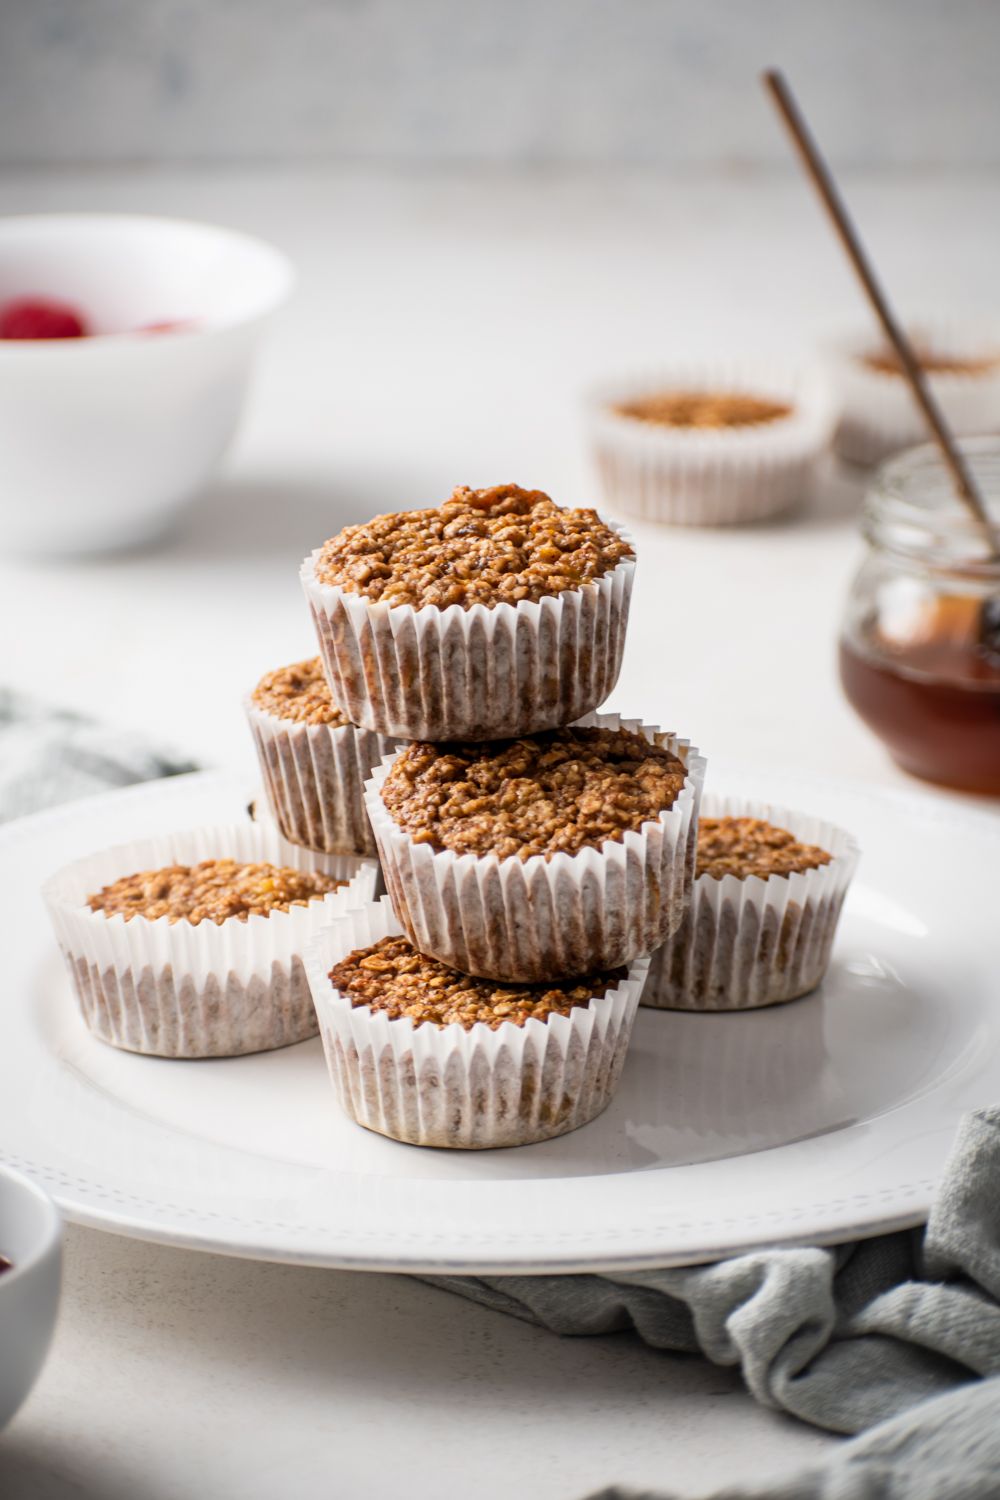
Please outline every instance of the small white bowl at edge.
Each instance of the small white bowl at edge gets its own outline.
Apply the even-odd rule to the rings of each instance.
[[[27,1177],[0,1164],[0,1253],[12,1266],[0,1273],[0,1430],[11,1420],[33,1387],[49,1350],[58,1308],[61,1268],[61,1222],[57,1209],[48,1196]]]

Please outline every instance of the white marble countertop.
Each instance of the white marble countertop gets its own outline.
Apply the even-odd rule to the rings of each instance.
[[[826,328],[861,316],[856,293],[805,189],[797,179],[584,174],[203,173],[0,176],[0,212],[116,207],[217,219],[273,238],[297,261],[302,282],[268,345],[243,431],[221,478],[164,546],[87,564],[0,561],[1,679],[165,740],[207,762],[254,768],[238,700],[263,671],[312,650],[295,568],[308,548],[364,513],[438,500],[454,485],[516,480],[578,503],[598,495],[580,435],[578,391],[607,371],[699,350],[804,352]],[[70,1230],[64,1307],[53,1355],[35,1392],[0,1444],[0,1490],[7,1500],[305,1496],[571,1499],[612,1480],[693,1490],[796,1467],[833,1441],[755,1408],[731,1373],[647,1351],[629,1337],[564,1342],[407,1280],[254,1265]],[[829,474],[798,517],[729,534],[635,528],[640,559],[624,672],[609,706],[660,722],[727,756],[900,785],[906,783],[841,699],[833,667],[837,617],[858,556],[856,486]],[[1000,215],[993,177],[952,175],[857,179],[846,184],[877,258],[903,306],[992,307]]]

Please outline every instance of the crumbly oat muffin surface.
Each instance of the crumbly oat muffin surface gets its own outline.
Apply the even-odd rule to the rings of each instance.
[[[918,363],[924,371],[931,374],[976,376],[994,372],[1000,364],[1000,355],[963,357],[944,353],[934,353],[917,347],[916,354]],[[902,375],[902,367],[894,350],[887,349],[870,352],[860,356],[860,362],[880,374]]]
[[[660,744],[651,744],[641,732],[593,726],[563,728],[511,741],[486,744],[410,744],[400,754],[383,784],[382,797],[390,816],[417,842],[461,853],[494,854],[501,858],[570,853],[616,840],[672,806],[687,776],[683,762]]]
[[[378,516],[365,524],[348,527],[324,544],[316,565],[316,579],[376,601],[415,607],[509,603],[538,600],[578,588],[611,572],[619,562],[634,555],[632,549],[591,509],[562,509],[541,491],[527,491],[513,484],[478,490],[460,487],[439,507]]]
[[[403,936],[389,936],[364,949],[355,950],[329,971],[330,982],[357,1007],[366,1006],[393,1019],[410,1016],[415,1025],[428,1023],[442,1027],[456,1022],[467,1029],[481,1022],[496,1030],[505,1021],[518,1025],[533,1017],[544,1022],[552,1014],[568,1015],[571,1010],[607,993],[628,977],[626,968],[550,985],[512,985],[464,975],[417,951]]]
[[[612,409],[617,414],[650,424],[676,428],[693,428],[716,429],[762,425],[789,416],[793,410],[789,404],[745,393],[698,391],[661,391],[616,404]]]
[[[128,920],[137,915],[153,920],[166,916],[172,924],[183,920],[194,926],[207,920],[219,925],[232,917],[245,922],[250,915],[268,916],[273,911],[287,912],[292,906],[304,906],[347,883],[318,872],[311,872],[265,863],[240,863],[230,859],[210,859],[193,866],[178,865],[126,875],[86,899],[91,910],[109,916],[121,914]]]
[[[349,722],[332,701],[319,656],[268,672],[254,688],[251,700],[255,707],[276,717],[312,725],[327,724],[338,728]]]
[[[832,856],[819,847],[800,843],[790,832],[759,819],[731,817],[711,818],[702,817],[699,824],[696,874],[720,879],[729,873],[742,879],[750,876],[769,877],[807,871],[830,863]]]

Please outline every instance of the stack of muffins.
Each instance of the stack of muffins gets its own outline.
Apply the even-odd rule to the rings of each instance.
[[[793,999],[822,978],[857,851],[845,833],[800,814],[718,800],[698,827],[705,762],[686,739],[597,710],[618,680],[636,559],[628,535],[592,510],[559,508],[547,495],[510,486],[456,492],[441,506],[384,516],[346,529],[308,557],[300,570],[321,656],[266,674],[245,704],[273,820],[107,851],[55,875],[45,892],[88,1024],[106,1042],[164,1056],[216,1056],[277,1047],[320,1031],[332,1080],[344,1110],[360,1124],[406,1143],[451,1147],[515,1146],[559,1135],[589,1121],[608,1104],[620,1076],[638,1006],[731,1011]],[[389,895],[376,901],[377,852]]]
[[[334,923],[306,961],[331,1072],[344,1109],[367,1127],[413,1143],[464,1147],[525,1144],[572,1130],[604,1109],[618,1081],[651,952],[680,924],[689,898],[704,761],[685,743],[650,727],[593,712],[614,686],[621,664],[635,561],[629,538],[590,510],[560,509],[544,494],[511,486],[457,491],[441,507],[382,517],[339,534],[306,560],[301,572],[332,697],[351,719],[370,731],[408,742],[376,767],[364,796],[390,898]]]

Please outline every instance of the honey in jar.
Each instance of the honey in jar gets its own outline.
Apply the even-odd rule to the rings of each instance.
[[[881,469],[865,502],[863,529],[871,549],[852,587],[840,643],[840,678],[849,701],[903,769],[928,780],[963,790],[1000,796],[1000,561],[958,499],[935,449],[925,447],[905,453]],[[962,445],[988,505],[1000,524],[1000,438],[968,439]]]

